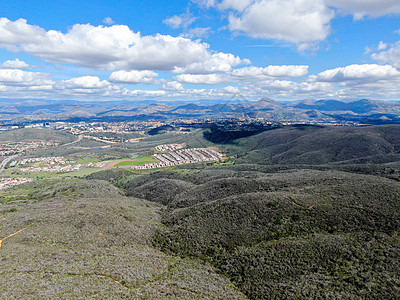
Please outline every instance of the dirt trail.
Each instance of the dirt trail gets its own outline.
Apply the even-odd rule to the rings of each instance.
[[[0,239],[0,250],[2,246],[2,244],[5,240],[14,236],[23,231],[27,229],[27,227],[23,228],[19,230],[18,231],[13,233],[2,239]]]
[[[312,205],[308,207],[305,207],[297,203],[291,198],[289,196],[289,198],[292,203],[293,204],[298,207],[305,209],[310,210],[316,206],[314,205]]]

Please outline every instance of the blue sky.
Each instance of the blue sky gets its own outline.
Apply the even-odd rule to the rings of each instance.
[[[257,100],[264,97],[286,101],[309,99],[355,99],[400,100],[400,2],[396,0],[221,0],[151,1],[58,1],[13,1],[3,0],[0,9],[0,98],[103,100],[167,100],[229,99],[238,95],[249,100]]]

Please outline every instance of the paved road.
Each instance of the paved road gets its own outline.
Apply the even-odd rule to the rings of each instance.
[[[0,164],[0,172],[2,172],[7,164],[9,162],[19,156],[20,155],[12,155],[14,156],[10,156],[4,159]]]
[[[79,135],[77,139],[75,141],[65,144],[59,145],[63,147],[71,145],[79,142],[83,139],[83,135]]]
[[[10,156],[6,158],[1,162],[0,163],[0,173],[4,170],[7,164],[12,160],[21,155],[18,154],[16,155]],[[77,139],[74,141],[66,144],[60,145],[63,147],[71,145],[79,142],[83,139],[83,135],[79,135]]]

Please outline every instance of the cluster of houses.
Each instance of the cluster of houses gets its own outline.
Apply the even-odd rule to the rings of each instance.
[[[96,162],[98,163],[77,164],[60,165],[48,166],[34,166],[25,168],[21,168],[17,169],[19,173],[26,173],[47,172],[70,172],[77,171],[83,168],[102,168],[108,163],[106,162]]]
[[[159,168],[177,165],[194,163],[212,161],[223,161],[223,155],[213,149],[209,148],[193,148],[191,149],[183,149],[176,151],[171,151],[164,153],[154,155],[159,162],[146,164],[142,166],[135,166],[131,169],[148,169]]]
[[[20,166],[32,163],[36,163],[40,162],[44,164],[51,165],[64,165],[73,163],[76,162],[70,159],[67,159],[63,157],[43,157],[41,158],[26,158],[24,159],[11,161],[8,166],[13,167]]]
[[[6,188],[14,186],[31,181],[32,181],[32,178],[0,178],[0,190]]]
[[[159,145],[155,147],[156,150],[160,152],[173,151],[181,149],[185,147],[185,144],[162,144],[164,145]]]
[[[32,151],[46,148],[55,147],[59,145],[59,143],[53,142],[37,141],[33,141],[31,142],[23,142],[1,143],[0,146],[0,156],[8,156],[23,153],[28,151]]]

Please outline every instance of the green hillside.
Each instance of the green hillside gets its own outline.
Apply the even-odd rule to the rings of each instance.
[[[53,141],[61,143],[68,143],[77,140],[75,136],[71,134],[59,131],[42,128],[22,128],[24,129],[19,129],[1,132],[0,133],[0,143],[9,142],[21,142],[42,141]]]
[[[225,277],[217,274],[213,267],[196,259],[184,258],[163,253],[152,245],[153,233],[162,226],[159,213],[161,206],[147,201],[124,197],[122,192],[105,182],[76,180],[70,182],[64,181],[34,182],[7,190],[6,195],[2,194],[2,204],[0,208],[0,239],[2,243],[0,250],[1,269],[0,274],[1,299],[38,299],[42,298],[61,299],[152,299],[165,298],[198,299],[241,299],[245,298]],[[5,197],[13,194],[16,198]]]
[[[4,298],[45,298],[242,299],[247,297],[251,299],[392,299],[400,295],[400,170],[400,126],[350,127],[328,127],[299,125],[275,129],[217,146],[231,159],[232,165],[184,165],[141,173],[121,168],[107,169],[88,175],[85,179],[57,178],[37,180],[1,191],[0,198],[0,260],[2,264],[0,289]],[[145,138],[139,143],[116,145],[106,148],[89,148],[84,140],[69,147],[45,151],[66,151],[73,157],[94,157],[150,155],[156,145],[171,142],[186,143],[189,147],[213,144],[205,140],[201,129],[186,135],[170,133]]]
[[[167,253],[176,253],[189,257],[195,256],[210,261],[233,281],[252,299],[291,297],[295,298],[333,296],[356,298],[367,294],[374,298],[384,298],[399,292],[398,270],[394,266],[399,263],[399,250],[400,242],[397,233],[400,228],[400,183],[379,177],[332,171],[295,170],[270,174],[237,172],[235,177],[214,179],[198,185],[175,179],[178,175],[167,172],[157,173],[158,180],[153,178],[144,185],[130,191],[151,201],[167,204],[168,209],[164,211],[162,220],[166,227],[158,231],[154,242]],[[177,181],[180,190],[171,188]],[[134,178],[133,182],[141,182],[141,178]],[[309,282],[313,278],[319,282]],[[376,260],[378,254],[382,259]]]
[[[356,163],[364,163],[368,162],[381,163],[396,161],[400,161],[400,126],[396,125],[365,127],[334,127],[306,126],[301,125],[297,126],[289,126],[267,131],[251,137],[236,140],[229,145],[225,145],[225,149],[232,155],[239,158],[236,162],[251,163],[274,164],[320,164],[337,162]]]

